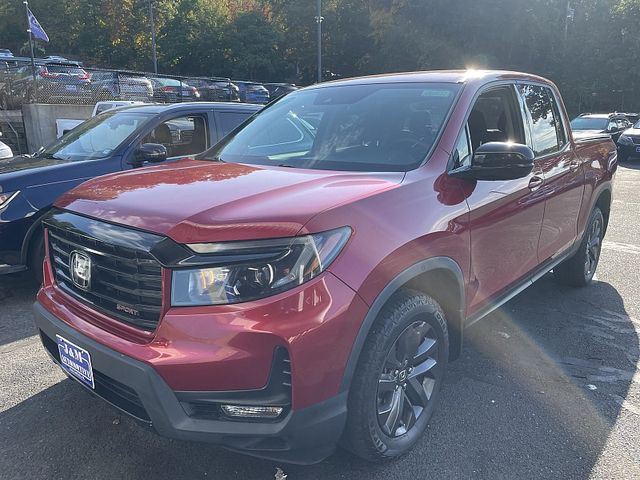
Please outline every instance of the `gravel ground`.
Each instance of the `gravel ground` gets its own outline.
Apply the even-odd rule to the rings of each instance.
[[[463,357],[450,365],[440,405],[422,441],[413,452],[401,460],[387,465],[368,465],[341,451],[318,465],[306,467],[276,464],[231,453],[215,446],[167,440],[123,417],[67,379],[45,354],[34,331],[30,309],[36,290],[26,275],[0,277],[0,453],[0,478],[15,479],[242,479],[273,479],[279,466],[290,479],[361,479],[472,478],[503,479],[548,478],[640,478],[640,382],[638,334],[640,327],[640,165],[621,166],[618,174],[611,223],[605,243],[595,284],[581,291],[557,286],[551,274],[469,330]]]

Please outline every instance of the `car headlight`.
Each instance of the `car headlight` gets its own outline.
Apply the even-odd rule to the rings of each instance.
[[[300,237],[254,241],[228,242],[209,244],[189,244],[189,248],[198,255],[198,260],[209,264],[197,269],[175,269],[172,273],[171,306],[192,306],[233,304],[266,297],[295,287],[317,276],[327,268],[342,250],[351,235],[351,230],[348,226],[329,231]]]
[[[5,193],[0,192],[0,208],[2,208],[8,205],[8,204],[21,192],[18,191],[14,192],[3,192]]]
[[[632,138],[626,135],[621,135],[618,140],[618,143],[622,145],[633,145],[633,141]]]

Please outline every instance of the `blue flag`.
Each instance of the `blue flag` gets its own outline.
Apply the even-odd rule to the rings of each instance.
[[[40,39],[46,42],[49,42],[49,38],[48,36],[36,18],[33,14],[30,9],[26,8],[28,12],[29,28],[33,36],[34,37]]]

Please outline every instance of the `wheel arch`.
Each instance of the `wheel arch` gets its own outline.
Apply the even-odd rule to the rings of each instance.
[[[604,232],[605,234],[608,226],[611,208],[612,200],[612,193],[610,188],[606,188],[599,193],[599,194],[594,205],[600,209],[604,217]]]
[[[421,292],[430,296],[436,300],[444,310],[449,329],[450,347],[450,360],[458,357],[461,350],[463,338],[464,310],[465,301],[464,292],[464,275],[458,263],[450,257],[440,256],[423,260],[413,265],[398,275],[386,285],[371,305],[363,321],[349,356],[340,389],[341,393],[349,389],[356,367],[366,339],[374,323],[383,307],[396,292],[404,287]]]
[[[26,233],[22,244],[20,257],[22,264],[27,265],[30,260],[29,257],[32,247],[32,243],[37,237],[41,230],[42,226],[41,221],[49,212],[49,207],[37,213],[39,214],[33,216],[37,217],[29,227]]]

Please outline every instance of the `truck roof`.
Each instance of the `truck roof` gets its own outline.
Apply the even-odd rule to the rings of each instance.
[[[122,111],[129,111],[134,112],[156,114],[171,111],[192,110],[193,108],[216,109],[230,109],[238,111],[256,111],[263,107],[262,105],[251,104],[231,102],[182,102],[184,103],[165,104],[159,103],[155,103],[140,105],[134,105],[127,107],[122,107],[117,110]]]
[[[359,77],[330,81],[317,85],[312,86],[311,88],[319,88],[330,85],[343,85],[373,83],[405,83],[422,82],[445,83],[468,83],[472,81],[479,81],[482,83],[499,80],[512,80],[535,81],[547,83],[552,83],[543,77],[520,72],[497,70],[478,70],[468,69],[466,70],[441,70],[408,72],[376,75]]]

